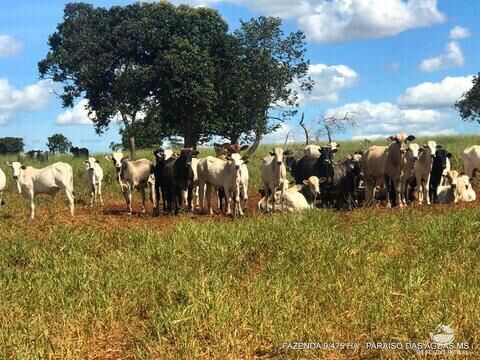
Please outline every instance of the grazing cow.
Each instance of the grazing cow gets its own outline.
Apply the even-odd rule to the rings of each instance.
[[[365,176],[366,192],[366,204],[371,203],[375,197],[376,186],[385,183],[388,188],[392,190],[392,182],[395,193],[396,204],[400,207],[404,207],[406,203],[405,200],[405,194],[406,182],[410,175],[413,168],[413,156],[411,151],[407,152],[406,144],[416,138],[412,135],[408,136],[404,133],[400,133],[395,136],[390,136],[386,139],[392,143],[388,146],[373,146],[363,153],[363,167]],[[386,201],[388,207],[392,206],[388,195]]]
[[[37,169],[30,166],[27,167],[18,162],[7,163],[13,169],[13,176],[16,181],[18,190],[30,203],[30,217],[34,220],[35,212],[35,197],[40,194],[45,194],[49,195],[53,198],[60,189],[64,189],[69,202],[70,213],[73,217],[74,211],[73,173],[72,168],[68,163],[58,162],[41,169]]]
[[[430,178],[437,145],[435,141],[429,141],[417,150],[417,154],[413,171],[413,176],[415,179],[418,195],[418,204],[422,205],[424,201],[430,206],[430,198],[429,194]],[[411,149],[414,145],[418,147],[418,144],[410,144],[409,146]]]
[[[320,183],[324,181],[324,178],[319,179],[315,176],[312,176],[303,181],[301,186],[297,185],[284,191],[283,197],[286,210],[290,212],[298,211],[302,211],[315,208],[315,200],[320,193]],[[273,208],[268,202],[268,200],[263,188],[259,192],[264,196],[258,203],[258,210],[269,211]],[[275,197],[279,201],[283,198],[279,190]]]
[[[103,206],[102,189],[102,182],[104,174],[103,170],[99,164],[99,161],[93,157],[89,157],[89,159],[85,161],[85,171],[84,176],[87,181],[91,197],[90,205],[92,208],[96,202],[97,204],[97,197],[99,197],[100,203]]]
[[[290,154],[289,150],[285,151],[281,148],[274,148],[262,161],[262,175],[266,204],[265,208],[268,209],[268,202],[269,196],[272,203],[273,212],[275,212],[275,198],[277,190],[279,190],[282,209],[283,211],[283,195],[286,185],[286,168],[284,160],[284,157]]]
[[[156,202],[156,207],[158,211],[159,206],[160,196],[162,197],[163,207],[163,212],[167,211],[167,201],[166,186],[164,176],[164,170],[166,161],[173,156],[173,151],[169,149],[165,150],[162,148],[153,151],[156,160],[156,164],[154,167],[155,186]],[[153,214],[158,216],[158,213]]]
[[[132,192],[135,188],[140,191],[142,198],[142,213],[145,213],[146,209],[145,205],[146,201],[145,188],[149,187],[151,196],[150,196],[153,206],[153,214],[157,214],[155,187],[154,185],[155,179],[153,174],[154,168],[153,164],[147,159],[141,159],[133,161],[129,160],[128,156],[124,156],[122,152],[115,152],[105,156],[106,159],[113,162],[118,181],[125,199],[127,206],[127,213],[132,215],[132,208],[131,204],[132,196]]]
[[[164,174],[167,200],[167,210],[176,214],[178,214],[181,208],[182,198],[188,205],[188,211],[192,211],[192,203],[194,180],[194,174],[192,166],[192,157],[198,155],[199,151],[189,148],[185,148],[181,150],[179,158],[174,156],[167,160],[165,164]]]
[[[4,205],[5,203],[3,200],[3,190],[5,189],[6,185],[6,178],[5,174],[1,168],[0,171],[0,205]]]
[[[304,155],[309,155],[317,157],[319,157],[322,146],[312,145],[306,145],[304,149]],[[337,152],[340,146],[341,145],[336,142],[331,142],[325,146],[328,146],[333,150]]]
[[[462,154],[462,158],[465,172],[467,176],[471,177],[475,177],[475,171],[480,171],[480,145],[475,145],[466,148]]]
[[[213,214],[211,203],[211,188],[218,189],[222,187],[225,194],[226,212],[227,215],[231,215],[230,196],[233,195],[235,204],[234,210],[236,215],[237,210],[240,215],[244,215],[240,203],[241,170],[243,165],[248,163],[248,159],[237,153],[233,153],[224,160],[210,156],[199,160],[197,168],[198,172],[200,199],[200,207],[203,212],[205,208],[204,203],[206,190],[207,205],[209,214]]]
[[[88,149],[84,148],[72,147],[74,146],[70,147],[70,151],[73,155],[75,157],[89,157],[89,153]]]
[[[437,149],[435,152],[435,156],[433,160],[432,168],[430,178],[430,184],[429,193],[430,201],[434,203],[438,203],[437,193],[438,193],[437,189],[440,185],[442,181],[442,177],[444,172],[447,167],[447,160],[452,157],[452,154],[442,148],[441,145],[437,145]]]
[[[476,194],[472,187],[468,176],[463,173],[459,175],[457,171],[450,171],[447,175],[452,184],[445,186],[438,186],[437,190],[438,202],[442,204],[454,203],[463,202],[471,202],[476,200]]]

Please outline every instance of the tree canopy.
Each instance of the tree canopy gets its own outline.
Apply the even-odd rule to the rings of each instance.
[[[222,136],[236,142],[242,137],[246,139],[257,138],[274,130],[282,120],[295,113],[296,94],[291,85],[294,81],[301,90],[310,91],[312,83],[307,76],[308,62],[305,58],[304,34],[299,32],[284,35],[280,18],[262,17],[242,23],[237,31],[229,34],[228,25],[217,11],[209,8],[196,8],[184,5],[176,6],[166,2],[142,3],[104,8],[82,3],[69,3],[65,7],[63,20],[49,39],[49,53],[39,63],[40,75],[63,84],[63,91],[60,95],[64,106],[72,106],[77,98],[88,98],[88,108],[98,134],[102,134],[114,118],[120,118],[124,126],[123,135],[128,134],[133,141],[139,131],[149,131],[143,125],[156,123],[162,137],[183,136],[185,146],[194,146],[215,136]],[[143,124],[135,127],[141,113]]]
[[[476,121],[480,123],[480,73],[479,73],[473,77],[473,85],[471,89],[464,94],[460,100],[456,102],[454,106],[459,112],[463,120],[468,121]]]
[[[47,143],[46,145],[51,153],[67,153],[72,145],[72,143],[62,134],[57,133],[47,138]]]

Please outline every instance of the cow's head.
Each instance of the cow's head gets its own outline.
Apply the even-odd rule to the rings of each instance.
[[[116,172],[119,173],[121,169],[122,163],[122,161],[128,159],[128,157],[124,156],[122,152],[112,152],[114,153],[105,156],[105,160],[106,159],[113,162],[115,169]]]
[[[323,177],[319,179],[318,177],[314,176],[310,176],[308,179],[303,181],[303,184],[308,187],[309,192],[315,197],[320,194],[320,184],[326,180],[327,179]]]
[[[333,151],[335,152],[339,150],[340,144],[336,142],[331,142],[327,145],[330,146]]]
[[[403,133],[399,133],[394,136],[390,136],[386,139],[392,143],[392,144],[396,144],[398,148],[401,153],[406,153],[407,147],[407,143],[412,141],[415,140],[415,136],[411,135],[407,136],[407,135]]]
[[[436,151],[437,147],[436,141],[428,141],[427,144],[422,145],[422,148],[420,149],[422,153],[425,152],[429,152],[432,158],[436,157],[435,156]]]
[[[411,143],[407,145],[407,150],[411,152],[412,156],[414,161],[418,160],[421,150],[420,146],[418,144],[414,143]]]
[[[238,153],[234,153],[230,156],[226,157],[226,161],[227,160],[232,164],[234,165],[236,170],[239,170],[241,167],[243,163],[248,162],[248,158],[247,157],[243,157]]]
[[[441,167],[443,169],[445,169],[447,165],[447,159],[452,157],[453,155],[444,149],[440,147],[440,149],[437,144],[437,149],[435,152],[435,156],[434,163]]]
[[[269,152],[270,156],[274,157],[274,161],[278,164],[276,165],[282,165],[284,160],[284,155],[288,155],[287,151],[286,153],[282,148],[274,148],[273,150]]]
[[[226,155],[227,153],[227,152],[226,148],[230,146],[230,143],[218,143],[214,142],[213,146],[214,146],[215,155],[218,157],[222,155]]]
[[[199,154],[199,151],[191,148],[183,148],[180,153],[179,159],[183,161],[187,167],[191,167],[193,157]]]
[[[321,162],[329,164],[333,163],[333,156],[336,151],[338,151],[338,149],[333,149],[329,146],[322,146],[320,149],[320,156],[319,158]]]
[[[84,162],[86,165],[86,170],[93,171],[94,171],[94,167],[96,163],[98,163],[100,162],[93,157],[89,157],[87,161],[86,159]]]
[[[20,177],[22,170],[26,170],[26,166],[23,165],[19,162],[13,162],[11,163],[7,161],[6,164],[12,168],[13,176],[13,177],[16,181]]]

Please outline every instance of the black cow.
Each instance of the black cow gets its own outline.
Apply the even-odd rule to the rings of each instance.
[[[70,149],[70,151],[74,156],[75,157],[84,157],[88,158],[89,157],[89,153],[88,149],[84,148],[73,147],[73,145]]]
[[[356,191],[363,176],[362,166],[361,161],[355,158],[349,157],[337,163],[333,164],[334,177],[332,182],[329,186],[328,197],[324,199],[327,204],[332,204],[341,209],[350,209],[357,206],[358,200]]]
[[[167,212],[178,214],[181,208],[182,202],[182,191],[188,191],[187,200],[188,210],[192,211],[193,184],[194,178],[193,170],[191,165],[193,156],[198,155],[199,151],[189,148],[182,149],[178,158],[173,157],[166,160],[163,174],[165,191],[164,190],[167,201]]]
[[[446,164],[447,158],[451,158],[452,154],[445,150],[441,148],[441,145],[437,145],[437,148],[433,162],[432,167],[430,179],[429,195],[432,203],[438,203],[437,189],[441,182],[444,169],[446,169]]]
[[[48,152],[43,151],[39,150],[31,150],[26,153],[26,156],[30,158],[36,159],[40,161],[47,161],[48,159]]]
[[[155,191],[156,195],[157,209],[159,208],[158,206],[160,195],[161,194],[163,205],[163,211],[166,212],[167,210],[167,196],[165,182],[164,172],[166,160],[165,159],[165,154],[163,148],[153,151],[154,157],[155,155],[156,164],[154,168],[155,184]]]

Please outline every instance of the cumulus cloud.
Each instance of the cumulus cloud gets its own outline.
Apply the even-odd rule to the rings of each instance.
[[[88,99],[82,99],[71,109],[67,109],[62,113],[57,116],[56,123],[58,125],[93,125],[92,118],[89,116],[87,108],[88,104]]]
[[[0,35],[0,58],[5,57],[7,57],[15,55],[19,53],[23,46],[23,44],[22,43],[11,36],[7,35]]]
[[[454,26],[456,27],[452,28],[449,34],[449,39],[454,40],[458,39],[462,39],[470,37],[471,34],[468,28],[463,27],[459,26]]]
[[[462,95],[472,87],[472,82],[473,76],[466,76],[464,77],[445,77],[442,81],[434,83],[430,82],[425,82],[413,87],[407,88],[404,93],[399,96],[397,100],[397,103],[402,106],[413,107],[430,108],[451,107],[456,101],[460,99]]]
[[[352,69],[345,65],[338,65],[328,66],[324,64],[314,64],[309,66],[308,74],[315,82],[314,86],[310,94],[303,93],[297,87],[296,89],[299,94],[299,104],[304,105],[323,103],[336,103],[339,99],[339,92],[344,88],[351,87],[355,85],[358,79],[358,74]]]
[[[456,66],[461,66],[464,62],[464,57],[461,49],[457,41],[450,41],[447,45],[444,53],[438,56],[429,58],[423,60],[419,67],[420,70],[426,72],[432,72],[441,70]]]
[[[306,34],[309,39],[319,43],[337,43],[355,40],[381,38],[395,35],[408,29],[428,27],[438,23],[442,23],[445,19],[445,15],[438,10],[436,0],[305,0],[192,0],[189,4],[204,6],[223,2],[227,2],[249,7],[255,11],[263,14],[281,17],[285,19],[297,19],[300,27]],[[175,0],[174,3],[180,3],[185,1]]]
[[[341,117],[347,113],[352,114],[352,113],[359,114],[358,119],[358,125],[354,129],[356,138],[382,137],[402,132],[407,132],[415,135],[430,134],[443,134],[454,131],[452,127],[453,123],[451,114],[447,111],[440,111],[433,109],[401,109],[398,105],[387,102],[375,103],[366,100],[359,103],[351,103],[337,108],[329,109],[326,114],[326,116],[336,115]]]
[[[4,78],[0,78],[0,124],[4,124],[13,118],[16,112],[26,111],[29,112],[33,112],[41,110],[47,107],[51,94],[52,81],[48,80],[41,80],[34,84],[26,86],[24,89],[18,89],[9,83],[8,79]]]

